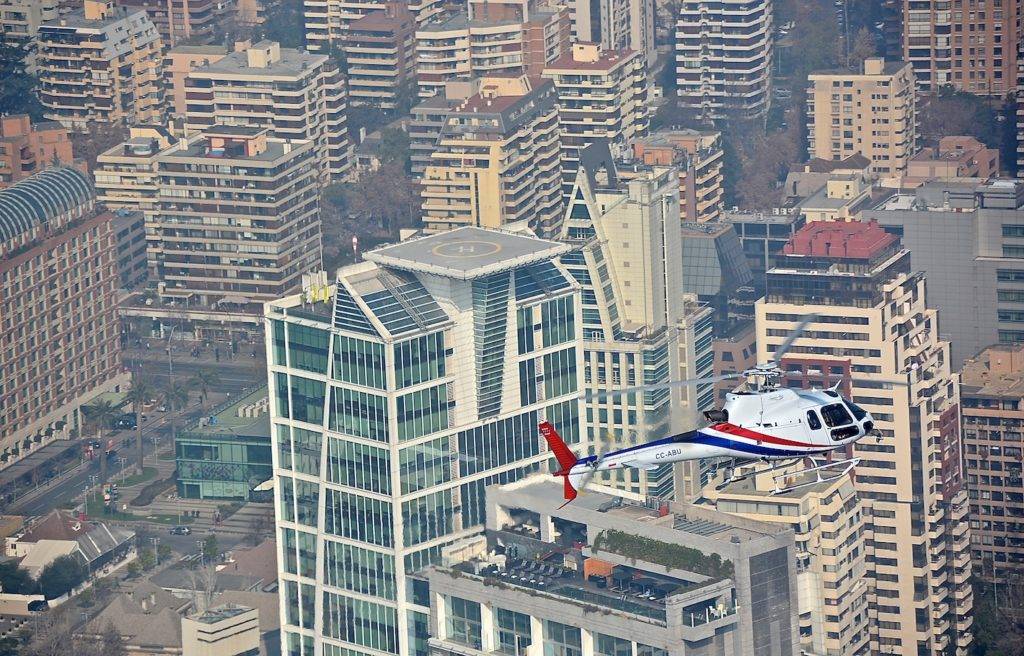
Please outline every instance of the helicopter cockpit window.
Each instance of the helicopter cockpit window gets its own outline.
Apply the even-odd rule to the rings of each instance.
[[[838,403],[825,406],[820,410],[825,423],[830,428],[832,428],[853,423],[853,418],[843,404]]]
[[[867,416],[867,412],[851,401],[845,400],[846,404],[852,412],[854,416],[858,421],[863,420]]]
[[[811,430],[817,430],[821,429],[822,425],[820,420],[817,414],[814,410],[807,410],[807,417],[808,425]]]

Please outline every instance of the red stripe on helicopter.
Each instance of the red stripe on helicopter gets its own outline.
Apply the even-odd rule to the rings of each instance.
[[[794,441],[769,435],[731,424],[723,422],[707,427],[725,434],[771,444],[777,444],[781,446],[790,446],[813,449],[821,449],[822,445]]]

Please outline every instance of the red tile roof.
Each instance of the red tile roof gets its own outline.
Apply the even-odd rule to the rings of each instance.
[[[783,254],[851,259],[870,259],[898,241],[897,237],[885,231],[875,220],[868,222],[853,221],[847,222],[831,222],[819,221],[809,223],[791,237],[783,249]]]

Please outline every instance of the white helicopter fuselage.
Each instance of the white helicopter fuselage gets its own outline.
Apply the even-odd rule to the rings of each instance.
[[[854,442],[872,431],[875,426],[871,415],[843,398],[833,390],[794,390],[787,387],[761,391],[729,393],[721,411],[708,413],[714,423],[700,429],[609,452],[601,456],[591,456],[579,459],[568,472],[569,481],[575,488],[583,484],[594,472],[630,468],[649,470],[665,464],[704,458],[758,459],[766,461],[799,458],[823,454]]]

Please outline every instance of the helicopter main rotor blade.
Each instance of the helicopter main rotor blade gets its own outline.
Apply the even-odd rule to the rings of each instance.
[[[807,326],[818,319],[818,314],[809,314],[803,316],[798,324],[792,330],[784,341],[775,351],[772,358],[772,362],[775,366],[779,366],[782,357],[789,351],[796,339],[802,336],[805,331]]]
[[[601,399],[609,397],[620,396],[626,394],[664,389],[677,387],[711,383],[732,379],[744,377],[745,372],[736,372],[715,376],[681,380],[630,387],[616,390],[608,390],[586,395],[587,400]]]

